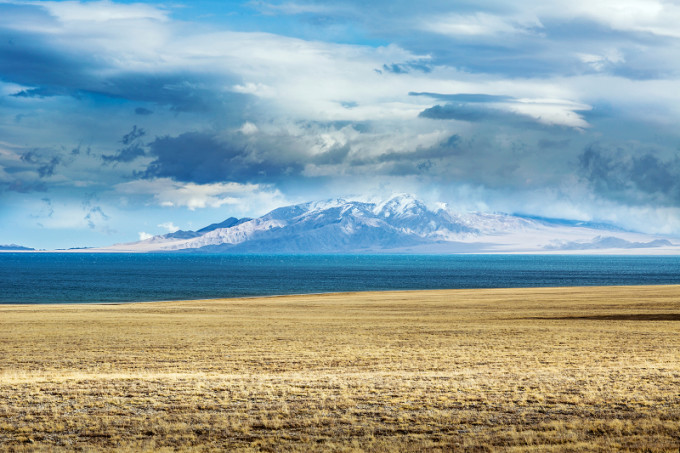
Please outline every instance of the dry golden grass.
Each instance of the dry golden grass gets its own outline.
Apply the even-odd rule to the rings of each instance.
[[[13,451],[106,450],[219,450],[224,449],[294,451],[436,451],[441,450],[504,451],[679,451],[680,436],[680,286],[475,290],[368,293],[118,305],[0,306],[0,449]]]

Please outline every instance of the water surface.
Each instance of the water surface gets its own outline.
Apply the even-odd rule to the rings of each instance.
[[[333,292],[344,291],[571,286],[654,284],[680,284],[680,257],[598,256],[453,255],[445,256],[417,255],[232,255],[142,254],[46,253],[0,253],[0,303],[79,303],[172,300]]]

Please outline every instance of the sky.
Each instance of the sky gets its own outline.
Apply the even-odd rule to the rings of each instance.
[[[632,0],[404,1],[400,0],[268,1],[22,1],[0,0],[0,242],[46,249],[111,245],[183,229],[196,229],[229,217],[256,217],[282,205],[340,197],[371,201],[409,192],[433,206],[444,202],[454,211],[500,212],[608,222],[640,232],[680,235],[680,1]]]

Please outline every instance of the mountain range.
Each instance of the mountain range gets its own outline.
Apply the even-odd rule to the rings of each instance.
[[[7,245],[0,245],[0,251],[35,251],[35,249],[33,248],[23,246],[14,244],[11,244]]]
[[[400,194],[378,203],[372,203],[339,199],[305,203],[278,208],[258,218],[231,218],[195,231],[181,231],[157,236],[141,241],[88,250],[106,252],[171,252],[224,253],[425,253],[429,254],[474,253],[563,253],[670,254],[680,253],[680,245],[673,242],[673,238],[648,235],[629,231],[607,224],[506,214],[474,213],[455,213],[443,207],[432,210],[412,195]]]

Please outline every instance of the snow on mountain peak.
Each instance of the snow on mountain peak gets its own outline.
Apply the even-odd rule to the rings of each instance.
[[[613,239],[598,242],[593,233],[601,234],[605,229],[595,230],[591,227],[506,214],[471,213],[457,214],[440,204],[432,210],[411,194],[396,194],[378,203],[355,201],[338,198],[281,207],[255,219],[229,219],[197,231],[178,232],[134,243],[111,247],[115,251],[163,251],[192,249],[209,252],[244,253],[340,253],[394,251],[413,253],[504,252],[519,251],[542,252],[556,250],[555,244],[563,244],[559,250],[589,249],[627,245],[633,247],[677,247],[669,242],[652,241],[648,238],[631,234],[611,231]]]
[[[385,217],[396,216],[417,215],[427,210],[426,206],[419,200],[410,194],[397,194],[392,196],[388,199],[376,205],[373,212],[377,215]]]

